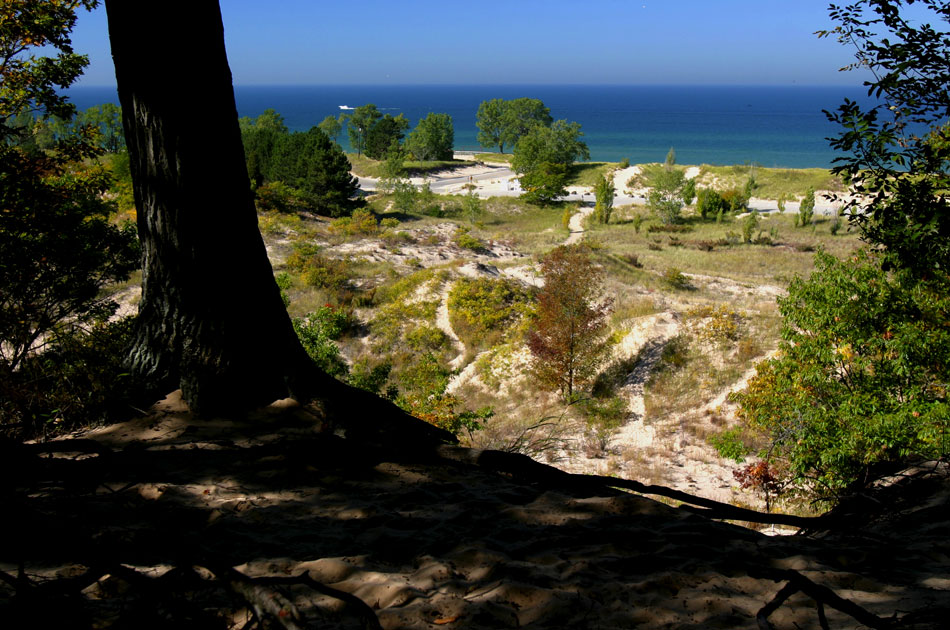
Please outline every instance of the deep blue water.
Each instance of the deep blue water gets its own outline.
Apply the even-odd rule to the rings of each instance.
[[[685,86],[251,86],[234,88],[240,116],[255,116],[270,107],[280,112],[291,130],[305,130],[329,116],[341,113],[339,105],[356,106],[373,102],[384,113],[404,113],[413,125],[429,112],[448,113],[453,117],[456,149],[477,149],[475,117],[479,102],[493,98],[539,97],[551,110],[553,118],[580,122],[593,160],[616,161],[626,157],[633,163],[662,161],[670,147],[675,147],[679,164],[739,164],[752,162],[771,167],[827,167],[835,156],[825,139],[838,131],[822,114],[823,109],[835,110],[845,97],[866,101],[864,89],[857,87]],[[118,102],[113,88],[74,88],[69,92],[79,109],[107,101]]]

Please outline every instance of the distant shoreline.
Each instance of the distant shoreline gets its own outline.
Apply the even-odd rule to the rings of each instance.
[[[527,96],[543,100],[555,118],[580,121],[592,156],[595,161],[619,161],[625,157],[632,163],[661,162],[670,147],[675,147],[680,163],[728,165],[752,163],[773,168],[828,168],[836,156],[824,139],[838,132],[825,118],[821,109],[835,110],[846,98],[867,102],[866,90],[858,86],[712,86],[510,85],[397,86],[393,85],[358,86],[328,85],[292,86],[238,85],[235,92],[239,114],[253,117],[270,107],[282,114],[291,130],[306,130],[330,115],[339,116],[341,102],[353,106],[374,102],[382,111],[403,112],[412,124],[430,112],[447,112],[454,120],[456,150],[479,150],[475,114],[481,100]],[[68,90],[79,109],[117,99],[113,86],[84,86]],[[340,142],[349,150],[345,132]]]

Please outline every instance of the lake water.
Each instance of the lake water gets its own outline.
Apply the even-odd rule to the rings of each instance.
[[[480,102],[487,99],[539,98],[549,107],[554,118],[580,122],[593,160],[618,161],[625,157],[634,163],[662,161],[670,147],[675,147],[679,164],[740,164],[752,162],[769,167],[828,167],[835,156],[825,139],[838,131],[821,112],[834,109],[846,98],[867,101],[863,87],[681,86],[544,86],[483,85],[470,86],[237,86],[235,92],[239,115],[254,117],[270,107],[280,112],[291,130],[306,130],[330,115],[339,115],[341,105],[353,107],[373,102],[384,113],[403,113],[413,124],[430,112],[447,113],[453,117],[456,149],[480,149],[476,140],[475,115]],[[118,102],[114,88],[83,87],[69,90],[73,100],[80,109],[104,102]]]

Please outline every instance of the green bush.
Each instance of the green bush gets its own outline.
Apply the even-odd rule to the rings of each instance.
[[[533,300],[531,294],[515,282],[502,279],[478,278],[474,279],[464,278],[456,282],[449,293],[448,300],[449,318],[455,332],[467,347],[481,349],[487,348],[500,342],[506,333],[513,330],[516,324],[529,310]]]
[[[788,296],[778,301],[784,320],[779,356],[760,364],[746,391],[737,397],[742,418],[771,442],[768,459],[778,464],[798,487],[825,499],[833,499],[844,489],[873,480],[872,469],[879,464],[920,458],[936,459],[950,455],[950,405],[947,394],[950,377],[950,278],[941,273],[921,282],[883,271],[880,258],[863,252],[843,261],[821,252],[816,257],[816,271],[807,279],[796,279],[789,285]]]
[[[750,451],[743,438],[743,431],[741,427],[735,427],[709,436],[708,441],[717,451],[722,458],[734,460],[737,463],[742,463]]]
[[[487,249],[484,243],[470,234],[470,228],[463,226],[458,226],[452,241],[459,247],[477,252],[485,251]]]
[[[311,286],[336,290],[346,289],[350,286],[349,271],[349,266],[346,261],[322,256],[320,247],[307,243],[295,243],[294,250],[287,259],[286,264],[289,269],[300,273],[305,283]]]
[[[130,317],[108,323],[100,321],[85,328],[69,328],[52,332],[44,352],[26,358],[15,372],[0,380],[0,427],[18,425],[16,433],[24,437],[51,436],[79,428],[105,423],[125,411],[135,388],[130,379],[125,363],[134,325],[134,318]]]
[[[682,290],[689,289],[691,286],[687,277],[683,275],[681,271],[673,266],[665,270],[662,277],[665,283],[672,288],[678,290]]]

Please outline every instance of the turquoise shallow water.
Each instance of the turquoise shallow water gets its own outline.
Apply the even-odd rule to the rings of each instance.
[[[662,161],[670,147],[675,147],[678,162],[685,164],[739,164],[751,162],[770,167],[828,167],[835,156],[825,139],[838,131],[824,117],[821,109],[835,109],[844,99],[867,100],[861,87],[684,86],[479,86],[237,86],[235,92],[239,114],[253,117],[269,107],[281,113],[292,130],[305,130],[329,115],[339,115],[341,104],[352,107],[372,102],[385,113],[404,113],[413,123],[430,112],[449,113],[454,120],[456,149],[477,149],[475,115],[479,103],[486,99],[527,97],[543,99],[554,118],[580,122],[593,160],[617,161],[625,157],[633,163]],[[117,99],[114,88],[74,88],[69,92],[79,108]]]

